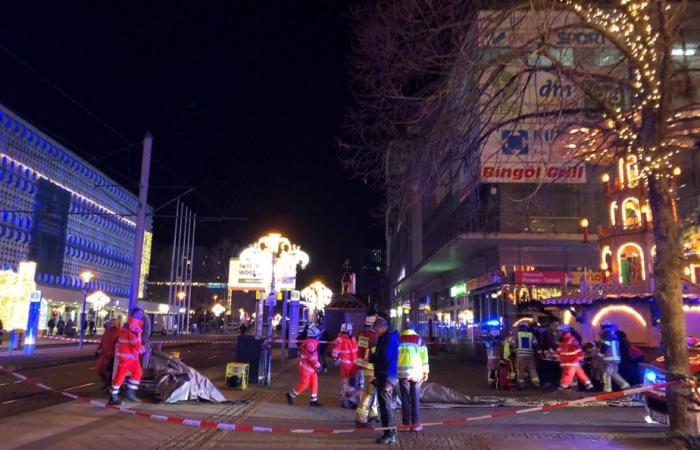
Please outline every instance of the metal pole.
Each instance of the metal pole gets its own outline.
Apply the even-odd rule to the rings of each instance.
[[[152,142],[153,138],[150,132],[147,132],[143,141],[143,150],[141,172],[139,187],[139,200],[134,243],[134,252],[132,260],[132,268],[129,298],[129,311],[136,307],[138,299],[143,248],[143,243],[145,224],[145,216],[146,212],[149,181]]]
[[[282,345],[281,360],[283,361],[285,360],[287,344],[287,321],[288,305],[288,301],[289,291],[283,291],[282,317],[281,337],[282,341]]]
[[[181,212],[181,222],[178,233],[178,245],[176,251],[175,283],[175,294],[173,299],[175,308],[174,315],[174,323],[177,334],[180,334],[179,321],[180,316],[179,309],[180,302],[179,295],[181,291],[182,273],[182,249],[185,237],[184,231],[186,226],[186,219],[187,207],[183,205]]]
[[[189,244],[190,228],[191,212],[188,208],[185,217],[185,227],[183,231],[183,243],[181,255],[181,272],[182,292],[187,296],[187,288],[186,290],[187,282],[188,264]],[[178,326],[179,334],[183,332],[184,317],[181,311],[184,304],[184,299],[179,299],[178,310]]]
[[[196,227],[196,213],[193,216],[192,224],[190,260],[189,268],[190,268],[189,274],[189,278],[188,291],[186,299],[187,299],[186,304],[187,304],[185,317],[186,319],[185,329],[189,331],[190,323],[190,312],[192,289],[193,266],[194,250],[195,237]]]
[[[178,198],[176,206],[176,210],[175,223],[173,235],[173,244],[171,258],[170,279],[169,277],[170,283],[168,295],[168,306],[169,304],[168,315],[171,316],[173,308],[176,290],[174,285],[175,281],[175,263],[176,249],[178,241],[178,234],[180,223],[180,212],[182,205]],[[167,326],[168,330],[171,326],[170,320]]]
[[[80,329],[79,348],[83,348],[85,332],[86,318],[86,307],[87,287],[85,282],[83,280],[83,284],[82,295],[83,293],[82,311],[80,317]]]

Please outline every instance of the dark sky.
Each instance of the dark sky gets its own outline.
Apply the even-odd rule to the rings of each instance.
[[[370,215],[380,198],[342,168],[335,143],[345,106],[351,101],[346,70],[350,39],[345,18],[347,3],[340,1],[211,1],[117,2],[56,1],[7,3],[0,19],[0,44],[54,85],[55,88],[0,48],[0,101],[87,159],[120,182],[135,184],[140,170],[140,147],[129,147],[129,142],[140,144],[144,132],[149,129],[155,137],[151,183],[155,185],[193,185],[198,191],[185,197],[189,206],[201,215],[244,216],[248,221],[200,225],[197,244],[211,245],[226,237],[244,244],[273,229],[284,233],[310,253],[312,263],[303,278],[320,277],[336,286],[343,259],[359,247],[381,246],[381,224]],[[169,243],[172,235],[172,219],[156,219],[156,241]],[[166,201],[177,190],[153,189],[148,202],[156,206]],[[60,88],[99,118],[95,118],[62,95]],[[101,121],[119,131],[126,139],[109,130]]]

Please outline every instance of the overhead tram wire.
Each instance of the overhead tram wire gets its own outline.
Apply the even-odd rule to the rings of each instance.
[[[0,49],[34,75],[54,89],[82,111],[95,120],[115,135],[129,145],[101,158],[103,159],[118,154],[122,151],[138,147],[134,142],[91,110],[82,104],[65,90],[35,69],[28,63],[10,50],[4,45],[0,43]],[[197,194],[220,215],[221,220],[231,220],[231,218],[226,217],[214,203],[198,190],[194,189]],[[178,177],[182,181],[189,184],[187,180],[158,159],[151,157],[153,161],[174,176]],[[129,182],[136,181],[124,175],[124,173],[119,175],[130,180]],[[100,159],[89,155],[87,156],[96,162]],[[248,219],[234,218],[237,220],[246,220]]]

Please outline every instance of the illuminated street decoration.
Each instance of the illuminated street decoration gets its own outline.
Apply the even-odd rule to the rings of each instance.
[[[96,291],[86,297],[86,301],[92,306],[95,311],[101,309],[109,303],[111,299],[104,292],[100,291]]]
[[[226,312],[226,308],[222,305],[220,303],[216,303],[211,309],[212,313],[217,317],[220,317],[222,313]]]
[[[635,319],[642,327],[646,327],[647,325],[646,321],[639,312],[630,306],[626,305],[610,305],[605,307],[598,311],[594,317],[591,322],[594,327],[598,326],[600,322],[604,317],[610,313],[619,312],[629,316]]]
[[[301,296],[303,300],[300,303],[308,308],[312,312],[319,311],[323,311],[328,304],[330,304],[333,294],[333,292],[320,281],[316,281],[301,291]]]
[[[144,292],[147,276],[148,278],[151,259],[152,243],[153,233],[145,230],[143,238],[143,243],[140,275],[138,297],[143,299],[145,296]]]
[[[17,273],[10,271],[0,271],[0,317],[6,330],[19,329],[25,329],[28,319],[30,296],[36,289],[36,284],[34,281],[34,277],[36,269],[36,263],[32,262],[20,262]]]

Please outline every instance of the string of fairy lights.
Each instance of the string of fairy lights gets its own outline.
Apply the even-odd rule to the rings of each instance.
[[[600,160],[622,150],[628,155],[635,155],[639,166],[640,176],[671,177],[674,171],[672,157],[682,149],[691,147],[695,142],[685,138],[698,132],[679,126],[681,122],[700,117],[697,112],[692,110],[675,113],[668,121],[668,137],[658,145],[644,146],[639,139],[643,120],[649,120],[645,113],[658,111],[661,106],[662,60],[661,56],[666,49],[661,46],[659,27],[668,25],[671,5],[663,1],[662,7],[647,0],[619,0],[612,5],[608,4],[603,8],[588,2],[578,2],[574,0],[558,0],[575,13],[583,24],[603,32],[625,55],[631,75],[629,92],[631,100],[629,107],[605,107],[603,124],[600,128],[590,127],[581,127],[570,130],[570,134],[576,135],[583,147],[581,153],[587,161]],[[614,134],[617,145],[600,145],[606,134]]]

